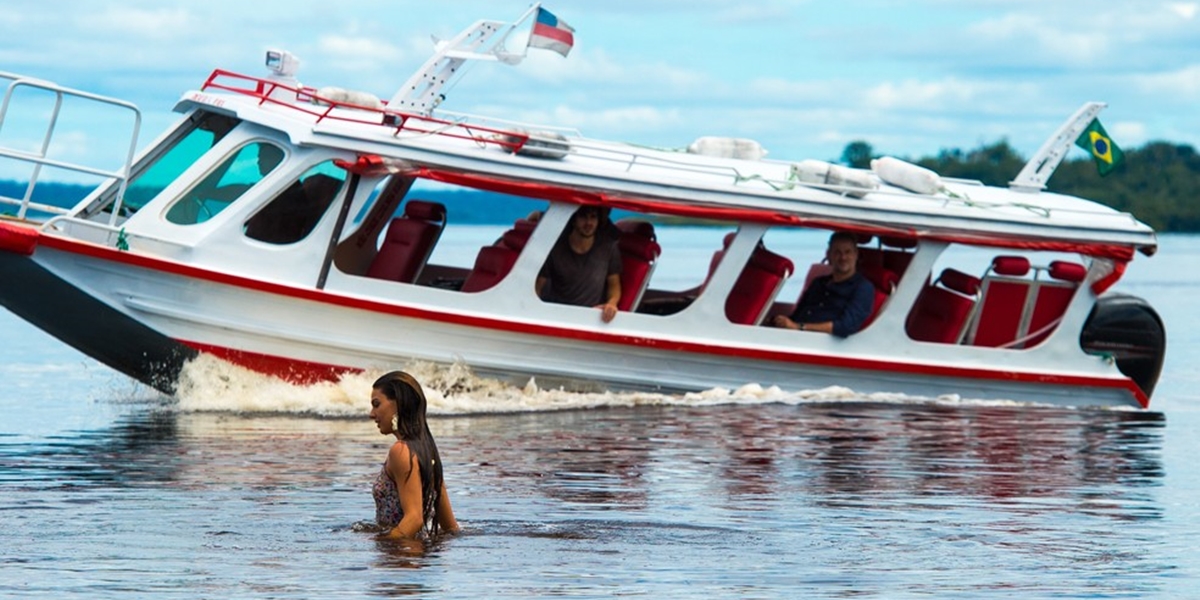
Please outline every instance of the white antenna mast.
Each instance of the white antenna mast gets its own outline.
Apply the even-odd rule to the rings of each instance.
[[[505,43],[509,35],[541,6],[536,2],[516,21],[511,24],[495,21],[480,20],[448,41],[435,40],[436,52],[416,73],[407,80],[388,102],[388,108],[400,111],[408,110],[427,116],[444,100],[443,88],[458,75],[464,63],[469,60],[497,61],[514,65],[519,63],[526,55],[509,53],[505,48]],[[495,37],[507,24],[509,29],[497,38]]]
[[[1078,137],[1108,104],[1099,102],[1087,102],[1079,109],[1048,139],[1028,162],[1014,180],[1008,186],[1016,191],[1036,192],[1045,188],[1047,182]]]

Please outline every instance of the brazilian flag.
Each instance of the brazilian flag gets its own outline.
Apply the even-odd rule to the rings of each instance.
[[[1075,144],[1087,151],[1092,155],[1095,161],[1100,175],[1105,176],[1115,169],[1124,159],[1124,153],[1110,138],[1100,123],[1098,119],[1094,119],[1076,140]]]

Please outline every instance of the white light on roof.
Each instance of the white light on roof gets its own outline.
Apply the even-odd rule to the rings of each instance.
[[[275,50],[273,49],[266,52],[265,64],[273,75],[283,77],[293,77],[297,72],[300,62],[296,56],[285,50]]]

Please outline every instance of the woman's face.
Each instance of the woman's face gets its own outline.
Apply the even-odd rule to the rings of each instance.
[[[394,433],[392,425],[392,420],[397,410],[397,404],[386,397],[386,395],[379,389],[377,388],[372,390],[371,397],[371,409],[369,415],[372,420],[376,423],[380,433],[385,435]]]

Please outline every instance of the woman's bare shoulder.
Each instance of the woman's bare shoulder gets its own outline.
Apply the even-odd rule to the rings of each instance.
[[[406,473],[411,467],[412,455],[411,451],[406,442],[398,440],[389,448],[387,463],[388,469],[394,473]]]

